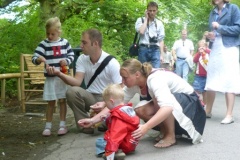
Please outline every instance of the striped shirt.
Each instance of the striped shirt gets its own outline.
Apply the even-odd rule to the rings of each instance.
[[[71,46],[67,40],[62,38],[61,38],[57,41],[51,42],[46,39],[41,42],[40,43],[37,47],[32,58],[32,63],[36,65],[39,65],[36,60],[39,56],[43,56],[46,60],[46,64],[47,64],[50,66],[54,66],[55,68],[60,70],[60,60],[66,59],[68,66],[73,62],[74,58],[74,53],[71,48]],[[47,74],[46,69],[45,67],[44,69],[44,74],[45,78],[51,76]]]

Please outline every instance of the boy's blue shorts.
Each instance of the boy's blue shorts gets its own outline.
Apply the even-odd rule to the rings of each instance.
[[[199,93],[201,93],[205,92],[204,87],[205,89],[206,81],[206,77],[202,77],[202,76],[195,75],[194,79],[193,84],[192,84],[195,91]]]

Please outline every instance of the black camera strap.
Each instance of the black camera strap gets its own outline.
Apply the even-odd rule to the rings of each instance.
[[[157,24],[156,19],[155,17],[154,21],[156,29],[157,31]],[[148,31],[149,33],[149,20],[147,24]],[[148,32],[149,40],[149,45],[150,43],[150,38],[151,38]]]
[[[105,68],[112,58],[115,58],[111,55],[108,55],[102,62],[95,72],[93,76],[91,78],[87,86],[86,85],[86,89],[89,88],[89,87],[96,78],[103,70]]]

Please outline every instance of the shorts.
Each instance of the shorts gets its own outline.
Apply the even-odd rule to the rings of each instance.
[[[193,87],[196,92],[201,93],[205,92],[204,87],[205,89],[206,81],[206,77],[195,75],[194,80],[192,85]]]

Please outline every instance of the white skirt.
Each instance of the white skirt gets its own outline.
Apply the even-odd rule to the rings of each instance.
[[[46,78],[44,86],[43,100],[49,101],[54,100],[66,98],[66,92],[68,88],[68,85],[58,77],[56,76],[54,77],[46,77]]]
[[[206,83],[205,90],[220,91],[218,92],[228,93],[232,93],[239,94],[240,92],[240,83],[239,62],[239,47],[224,47],[221,36],[217,36],[213,44],[209,59],[209,61],[207,67],[207,79]]]

